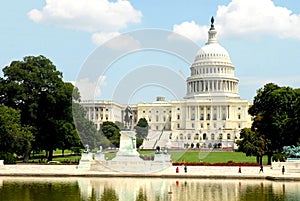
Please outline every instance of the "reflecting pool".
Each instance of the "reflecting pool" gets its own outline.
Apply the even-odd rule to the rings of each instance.
[[[42,178],[14,177],[10,178],[6,177],[0,177],[0,200],[11,201],[75,201],[79,200],[88,201],[112,201],[116,200],[123,201],[195,201],[203,200],[208,201],[220,200],[225,201],[249,201],[258,200],[262,201],[266,200],[271,201],[287,201],[300,200],[300,182],[279,182],[263,180],[236,180],[182,179],[134,178]]]

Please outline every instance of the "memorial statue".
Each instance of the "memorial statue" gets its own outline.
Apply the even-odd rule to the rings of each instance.
[[[300,147],[296,147],[293,145],[291,146],[284,146],[283,149],[283,153],[286,154],[287,157],[290,158],[300,158]]]
[[[102,153],[103,148],[101,147],[103,146],[99,146],[99,151],[98,149],[97,153]]]
[[[132,123],[132,111],[130,107],[131,106],[127,106],[125,110],[125,118],[124,116],[125,125],[126,129],[131,129]]]
[[[84,153],[89,153],[90,151],[89,146],[90,145],[86,144]]]

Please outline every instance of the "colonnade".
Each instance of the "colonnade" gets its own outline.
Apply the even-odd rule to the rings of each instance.
[[[203,92],[225,92],[238,93],[238,83],[237,81],[225,80],[202,80],[198,81],[188,81],[187,88],[188,93]]]

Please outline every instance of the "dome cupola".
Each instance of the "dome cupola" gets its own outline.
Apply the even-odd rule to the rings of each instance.
[[[238,92],[238,78],[234,77],[234,67],[230,59],[229,53],[217,41],[217,32],[214,26],[214,19],[212,16],[211,21],[211,26],[208,32],[208,40],[206,44],[197,52],[194,62],[190,68],[191,72],[191,76],[187,78],[187,96],[184,98],[201,98],[222,97],[226,96],[235,97],[239,97]]]

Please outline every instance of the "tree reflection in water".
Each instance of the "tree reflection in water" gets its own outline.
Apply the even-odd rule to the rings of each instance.
[[[136,197],[135,201],[147,201],[147,196],[143,189],[141,188],[140,187],[138,195]]]
[[[40,200],[47,201],[132,201],[188,201],[215,200],[230,201],[234,200],[241,201],[248,201],[253,200],[270,201],[300,200],[300,182],[285,182],[262,180],[243,180],[193,179],[177,179],[155,178],[85,178],[26,178],[22,177],[18,178],[0,178],[0,200],[27,201],[36,201]]]
[[[117,195],[115,190],[111,187],[104,187],[104,190],[101,196],[101,201],[119,201],[119,199]]]

